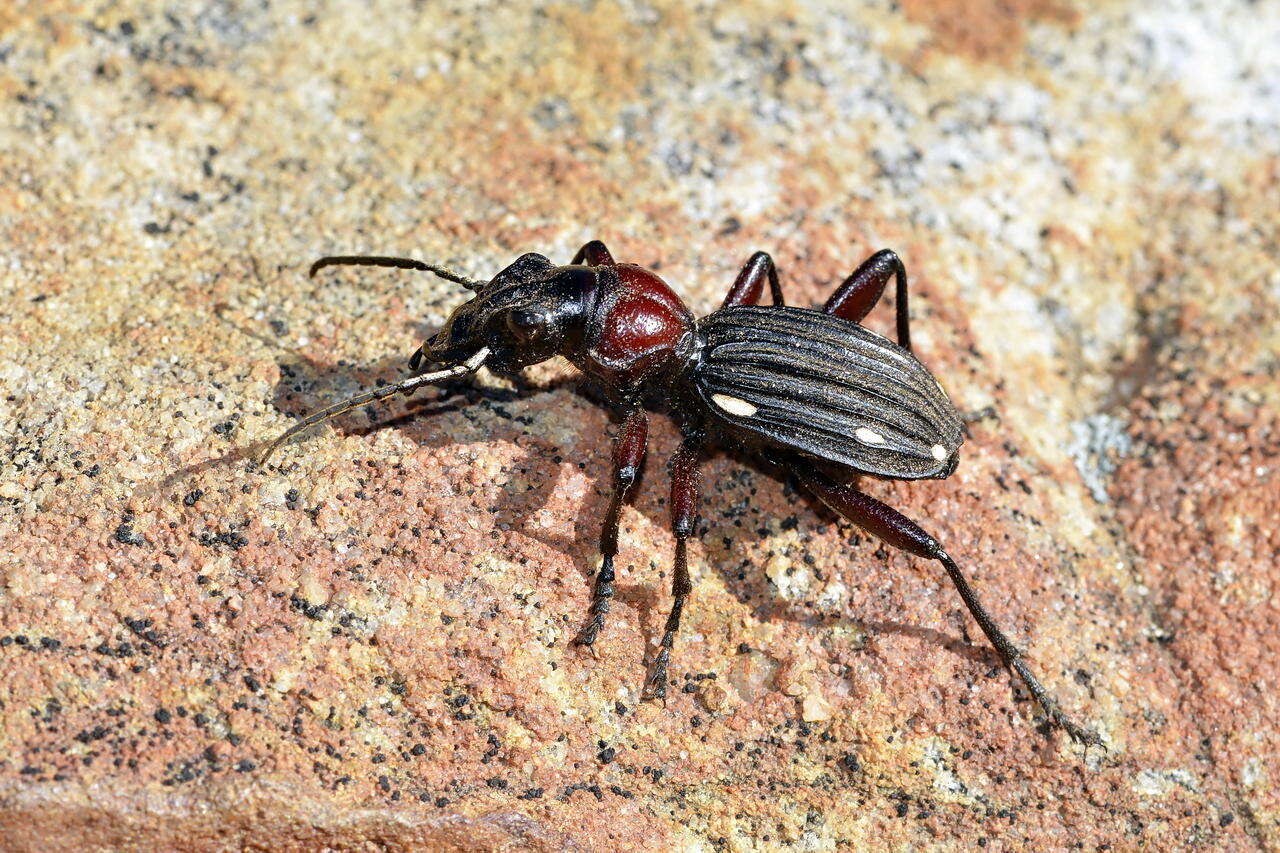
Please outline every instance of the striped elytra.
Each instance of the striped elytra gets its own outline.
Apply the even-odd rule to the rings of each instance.
[[[698,321],[700,353],[690,378],[710,417],[745,445],[788,448],[824,462],[875,475],[900,479],[946,477],[953,471],[963,436],[959,414],[929,372],[910,352],[857,324],[819,311],[790,307],[737,306],[718,311]]]

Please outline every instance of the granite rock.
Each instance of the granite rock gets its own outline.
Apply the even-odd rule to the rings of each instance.
[[[60,0],[0,9],[0,341],[0,845],[8,849],[431,847],[442,849],[799,848],[1244,849],[1280,847],[1278,668],[1280,600],[1280,280],[1275,202],[1280,186],[1280,9],[1268,3],[1000,1],[430,4],[378,0],[87,4]],[[665,617],[670,555],[664,468],[678,435],[657,420],[642,490],[624,515],[618,602],[594,656],[569,645],[588,601],[615,422],[559,360],[530,370],[520,383],[489,375],[348,416],[284,448],[265,470],[247,461],[254,448],[321,403],[400,375],[404,359],[466,294],[409,272],[338,270],[309,281],[305,265],[323,253],[365,251],[426,257],[483,277],[529,249],[563,260],[590,237],[605,238],[617,257],[658,268],[699,313],[712,309],[752,250],[771,251],[794,303],[815,304],[867,253],[893,246],[912,272],[915,347],[963,411],[980,412],[950,480],[865,486],[935,531],[1067,709],[1101,732],[1108,748],[1086,750],[1051,732],[1001,669],[942,573],[840,524],[778,474],[723,453],[707,461],[695,579],[666,706],[638,701],[644,654]],[[867,323],[886,333],[893,313],[881,305]]]

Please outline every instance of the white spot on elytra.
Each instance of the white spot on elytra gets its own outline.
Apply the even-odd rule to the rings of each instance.
[[[854,433],[855,437],[861,442],[865,444],[876,445],[882,445],[886,442],[884,436],[877,432],[867,427],[858,427]]]
[[[931,454],[937,461],[942,462],[946,461],[948,455],[945,447],[939,444],[934,444],[931,448]]]
[[[749,417],[755,415],[759,409],[756,406],[745,400],[732,396],[721,394],[712,394],[712,401],[721,408],[729,413],[745,417]]]

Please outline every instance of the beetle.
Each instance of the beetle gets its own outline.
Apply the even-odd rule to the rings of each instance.
[[[791,472],[835,513],[895,547],[942,564],[963,601],[1005,666],[1022,680],[1051,723],[1084,744],[1102,744],[1098,734],[1073,722],[1028,668],[1021,653],[994,622],[954,560],[933,536],[900,512],[859,490],[852,481],[860,475],[902,480],[946,478],[955,470],[964,434],[961,418],[937,381],[911,350],[906,269],[896,253],[882,249],[856,268],[819,310],[786,306],[773,259],[757,251],[742,268],[719,309],[699,320],[660,276],[635,264],[616,263],[603,242],[593,239],[562,267],[538,253],[525,253],[487,282],[470,279],[446,268],[414,259],[364,255],[323,257],[310,267],[310,276],[331,265],[362,265],[426,271],[476,292],[410,358],[411,377],[333,404],[299,421],[264,448],[260,464],[296,433],[360,405],[486,368],[507,374],[560,355],[600,384],[620,410],[621,424],[613,445],[613,488],[600,539],[601,558],[585,623],[573,642],[591,647],[604,626],[614,592],[619,516],[646,454],[649,400],[664,400],[683,437],[670,462],[670,512],[675,548],[671,607],[656,654],[649,659],[641,693],[646,700],[665,697],[671,651],[691,588],[686,551],[698,514],[701,454],[714,442],[744,451]],[[892,279],[895,283],[897,344],[860,325]],[[767,284],[773,305],[760,305]]]

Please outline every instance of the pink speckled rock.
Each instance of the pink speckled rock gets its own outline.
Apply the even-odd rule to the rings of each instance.
[[[0,9],[0,341],[0,849],[696,849],[729,848],[1247,849],[1280,847],[1279,567],[1280,321],[1276,223],[1280,12],[1270,4],[1001,2],[805,3],[487,6],[374,2],[155,5],[133,0],[93,7],[64,1]],[[707,462],[694,580],[666,706],[638,701],[646,645],[658,636],[670,599],[665,465],[678,436],[659,418],[641,491],[624,513],[617,602],[594,656],[569,645],[586,609],[607,493],[611,417],[559,360],[528,371],[523,388],[490,375],[342,419],[284,448],[265,470],[246,459],[299,414],[387,378],[465,294],[430,277],[374,269],[304,276],[319,254],[362,251],[423,256],[484,277],[529,249],[564,260],[587,238],[603,237],[618,258],[656,267],[700,314],[714,308],[752,250],[772,252],[792,302],[813,305],[873,249],[893,246],[909,264],[915,347],[962,410],[996,412],[975,424],[950,480],[865,485],[937,534],[1067,709],[1104,734],[1105,753],[1044,732],[939,570],[851,531],[772,473],[725,454]],[[893,314],[882,305],[867,323],[885,332]]]

